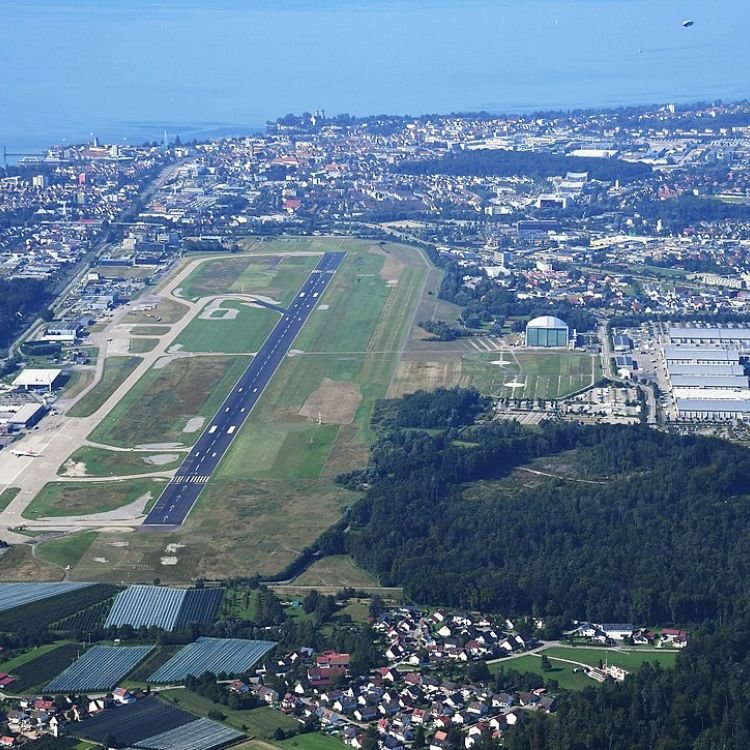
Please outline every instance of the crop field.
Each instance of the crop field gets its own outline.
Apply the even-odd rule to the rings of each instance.
[[[67,617],[60,619],[52,624],[52,629],[59,631],[69,631],[73,630],[90,631],[104,626],[105,619],[112,606],[112,600],[105,600]]]
[[[280,728],[286,731],[298,729],[299,725],[296,719],[270,707],[264,707],[248,710],[232,710],[222,704],[218,704],[189,690],[169,691],[161,694],[167,702],[175,701],[183,708],[189,711],[206,717],[210,711],[219,711],[226,716],[224,723],[250,735],[266,739],[273,740],[275,731]]]
[[[108,482],[54,482],[46,484],[24,511],[23,516],[28,519],[83,515],[112,511],[140,500],[144,501],[144,509],[147,509],[160,493],[166,481],[158,478],[127,479]]]
[[[223,590],[218,588],[190,589],[173,589],[155,586],[134,586],[119,594],[105,623],[105,627],[130,625],[134,628],[155,626],[167,630],[181,629],[192,623],[202,624],[211,622],[221,601]]]
[[[189,674],[199,676],[208,670],[216,674],[223,672],[230,674],[239,674],[247,671],[259,661],[265,654],[276,646],[275,642],[233,639],[207,638],[202,637],[193,643],[186,646],[174,657],[151,676],[150,681],[158,683],[167,683],[183,681]]]
[[[78,588],[46,598],[24,604],[0,613],[0,631],[9,632],[21,629],[32,622],[38,627],[47,627],[58,620],[95,604],[103,600],[111,598],[119,589],[114,586],[106,584],[100,584]],[[45,584],[25,583],[20,585],[25,588],[40,585],[61,585],[59,584]]]
[[[5,612],[27,604],[62,595],[86,588],[90,584],[65,582],[43,583],[8,583],[0,584],[0,612]]]
[[[23,693],[34,688],[40,688],[67,667],[81,651],[81,644],[66,643],[58,645],[52,645],[49,649],[42,651],[43,647],[39,649],[40,655],[15,665],[11,662],[0,664],[0,670],[7,672],[16,679],[6,690],[16,693]]]
[[[157,472],[162,470],[166,471],[178,467],[183,457],[181,453],[162,453],[154,451],[117,451],[88,446],[83,446],[74,452],[58,470],[58,476],[69,476],[103,477],[112,476],[126,476]]]
[[[154,646],[106,646],[96,645],[91,648],[47,685],[45,690],[50,692],[75,693],[83,691],[105,691],[114,688],[120,680],[136,667],[152,650]]]
[[[161,367],[161,361],[149,370],[92,433],[91,439],[97,442],[122,447],[166,443],[191,444],[200,436],[201,427],[190,431],[189,421],[195,418],[208,418],[214,414],[249,362],[247,357],[212,357],[173,358]]]
[[[138,741],[139,747],[149,750],[211,750],[217,747],[223,747],[245,737],[243,733],[206,718],[201,718],[187,724]]]
[[[134,703],[118,707],[115,711],[104,711],[73,727],[76,735],[100,743],[109,735],[113,736],[120,746],[139,744],[139,740],[189,724],[197,719],[196,715],[163,702],[152,695]]]
[[[237,300],[222,300],[215,306],[209,304],[201,315],[193,320],[183,331],[174,343],[184,351],[199,353],[253,353],[258,350],[280,318],[280,314],[274,310],[251,305]]]
[[[79,401],[68,411],[68,416],[75,417],[87,417],[96,412],[137,367],[142,360],[137,356],[121,357],[107,357],[105,362],[101,380]]]
[[[157,646],[157,650],[154,652],[133,671],[129,675],[123,686],[130,686],[137,685],[141,687],[145,686],[148,682],[150,675],[170,660],[183,646],[181,645],[166,645],[162,646]]]

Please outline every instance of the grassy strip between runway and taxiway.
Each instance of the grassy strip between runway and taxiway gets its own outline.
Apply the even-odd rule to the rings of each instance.
[[[146,451],[117,451],[98,448],[91,446],[83,446],[73,453],[58,470],[58,475],[66,477],[92,477],[127,476],[165,471],[177,468],[184,457],[184,452],[166,453]]]
[[[275,310],[251,305],[247,302],[231,299],[222,301],[214,305],[210,303],[199,317],[195,318],[182,332],[175,343],[183,351],[202,353],[248,354],[257,352],[269,334],[280,319],[281,314]]]
[[[165,486],[166,480],[155,478],[136,479],[107,482],[52,482],[45,485],[23,512],[23,517],[32,520],[49,517],[60,517],[86,515],[113,511],[140,500],[144,501],[144,511],[148,509]]]
[[[136,356],[122,357],[108,357],[105,362],[101,380],[68,411],[68,416],[77,417],[88,417],[98,410],[136,368],[142,360]]]
[[[250,361],[249,357],[226,356],[162,358],[143,376],[91,434],[90,439],[101,444],[123,447],[168,443],[190,445],[197,439],[207,419],[214,415]]]

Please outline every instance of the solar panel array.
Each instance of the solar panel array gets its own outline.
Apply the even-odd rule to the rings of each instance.
[[[202,637],[193,643],[186,646],[151,676],[148,681],[159,683],[178,682],[190,675],[198,676],[207,671],[214,673],[239,674],[245,672],[251,668],[269,651],[276,646],[275,642],[254,640],[209,638]]]
[[[223,589],[212,588],[188,590],[146,585],[137,585],[129,588],[118,595],[105,623],[105,627],[129,625],[135,628],[155,626],[169,631],[182,628],[191,623],[206,623],[211,621],[214,617],[223,595]]]
[[[135,743],[136,747],[148,750],[211,750],[239,740],[245,736],[240,732],[205,718],[202,718],[179,727],[139,741]]]
[[[99,645],[91,648],[46,686],[46,691],[69,693],[73,692],[110,690],[141,661],[147,656],[154,647],[150,645],[142,646],[103,646]]]
[[[28,582],[30,583],[6,583],[0,584],[0,612],[9,610],[27,604],[56,596],[93,585],[89,583],[78,583],[66,582],[44,583]]]

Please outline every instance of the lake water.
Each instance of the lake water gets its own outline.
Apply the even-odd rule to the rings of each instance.
[[[286,113],[325,109],[327,114],[419,113],[482,110],[503,112],[627,104],[746,98],[750,93],[750,62],[746,37],[750,22],[750,2],[739,0],[355,0],[0,0],[3,35],[0,47],[0,143],[12,151],[36,150],[51,143],[82,142],[93,132],[107,142],[137,142],[161,138],[164,130],[185,138],[247,133]],[[682,28],[684,19],[694,19],[694,27]]]

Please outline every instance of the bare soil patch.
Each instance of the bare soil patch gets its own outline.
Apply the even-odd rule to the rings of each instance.
[[[347,424],[352,422],[362,400],[362,395],[358,385],[354,383],[343,381],[336,381],[329,378],[324,378],[319,388],[312,392],[300,409],[299,414],[305,417],[316,420],[320,419],[321,423],[330,424]]]

